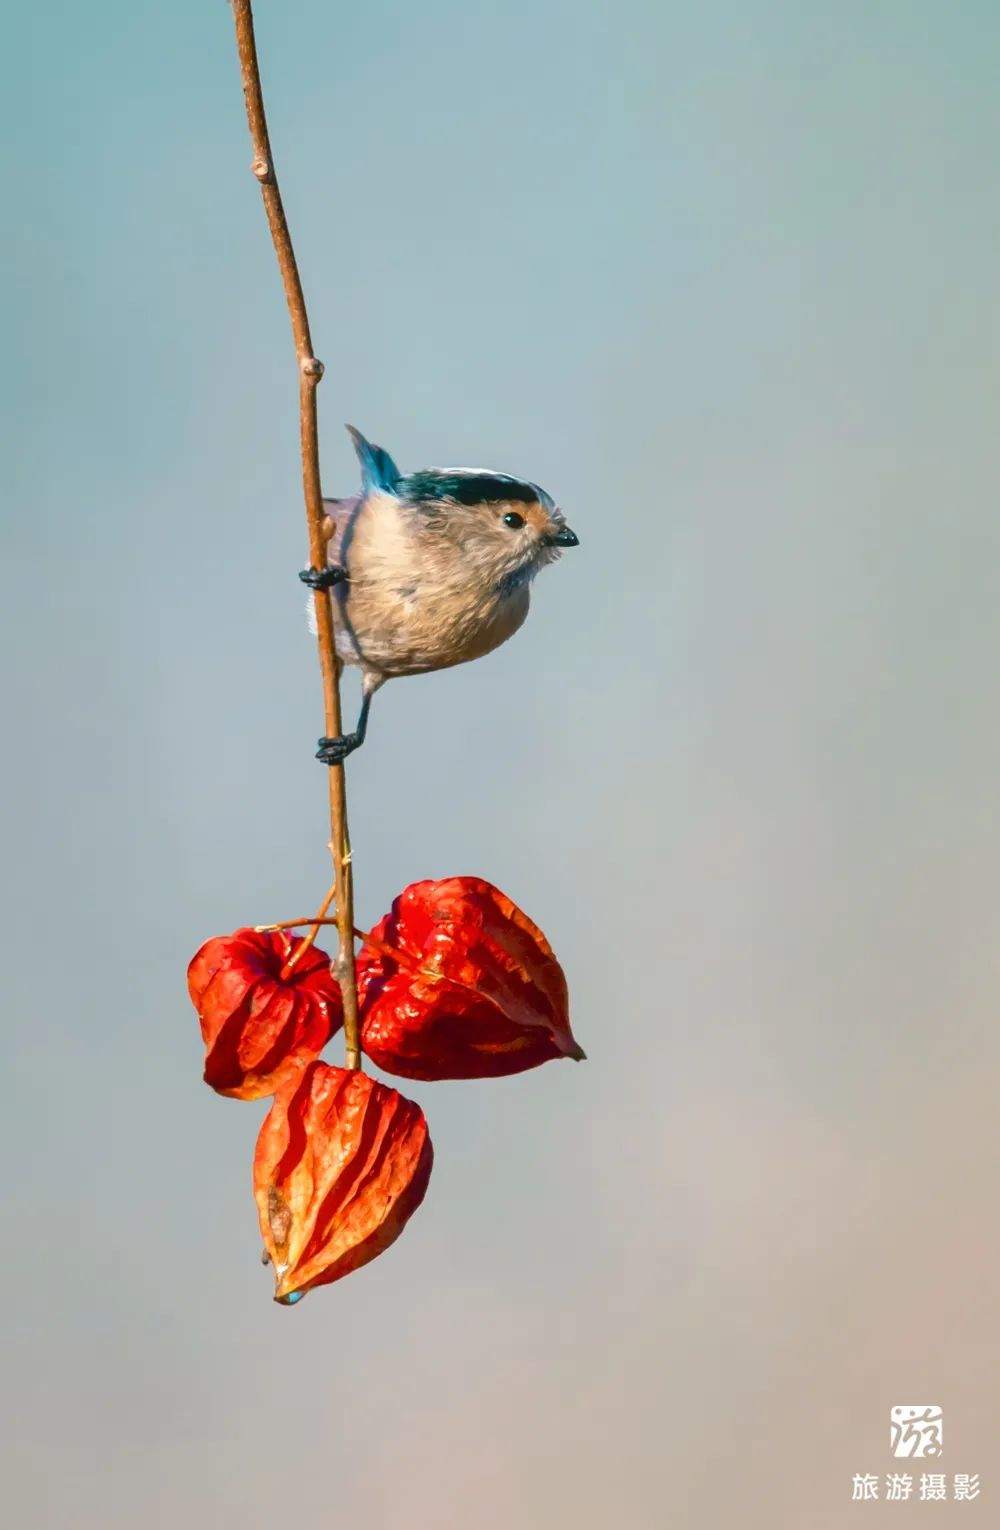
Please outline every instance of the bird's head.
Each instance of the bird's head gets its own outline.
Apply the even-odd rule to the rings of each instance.
[[[480,577],[506,594],[526,584],[547,564],[557,560],[564,548],[577,546],[579,541],[550,495],[534,483],[484,468],[429,468],[403,476],[387,454],[351,430],[361,463],[364,489],[390,493],[412,508],[428,531],[458,549]]]
[[[442,535],[462,552],[463,558],[483,578],[502,593],[510,593],[529,582],[547,564],[557,559],[564,548],[578,545],[578,539],[551,498],[541,487],[514,477],[485,469],[433,468],[406,476],[399,485],[399,494],[425,518],[428,529]]]

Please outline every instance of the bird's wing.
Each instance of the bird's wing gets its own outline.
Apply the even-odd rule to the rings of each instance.
[[[346,499],[323,499],[324,512],[332,520],[334,529],[327,546],[327,562],[331,565],[340,564],[345,552],[344,544],[348,528],[363,497],[359,494]]]

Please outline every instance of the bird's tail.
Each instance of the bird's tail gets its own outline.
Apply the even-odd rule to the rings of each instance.
[[[352,425],[346,425],[352,440],[361,466],[362,493],[377,492],[394,492],[401,476],[398,468],[389,454],[382,448],[370,442]]]

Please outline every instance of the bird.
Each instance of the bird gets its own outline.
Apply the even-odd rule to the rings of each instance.
[[[338,660],[361,670],[362,703],[355,731],[318,740],[316,758],[326,765],[338,765],[365,742],[372,697],[388,679],[442,670],[480,658],[500,646],[522,626],[528,613],[532,581],[542,569],[580,542],[552,497],[535,483],[486,468],[432,467],[403,475],[388,452],[348,425],[360,466],[361,492],[345,499],[323,499],[328,537],[326,567],[302,569],[298,577],[311,588],[331,590]]]

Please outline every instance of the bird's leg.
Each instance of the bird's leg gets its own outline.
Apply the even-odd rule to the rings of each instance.
[[[372,693],[365,691],[357,726],[354,732],[333,738],[323,737],[318,740],[319,747],[315,757],[326,765],[337,765],[362,745],[365,739]]]
[[[298,576],[301,581],[317,591],[330,588],[348,579],[346,568],[336,565],[330,565],[320,569],[310,567],[300,571]]]

